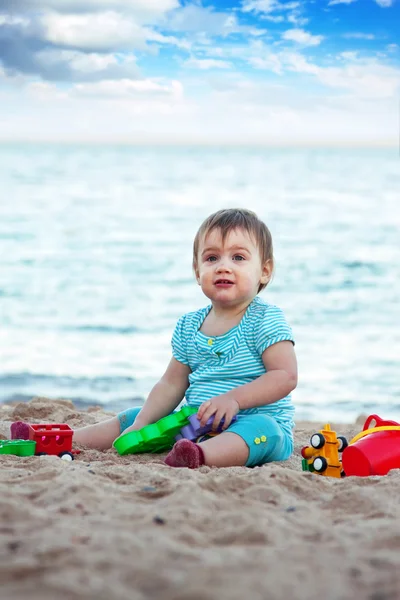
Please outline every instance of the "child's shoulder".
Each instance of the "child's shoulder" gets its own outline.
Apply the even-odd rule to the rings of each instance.
[[[253,318],[248,329],[248,336],[254,335],[253,339],[259,349],[262,345],[262,341],[266,339],[276,339],[277,341],[292,340],[293,335],[291,329],[281,308],[274,304],[271,304],[256,296],[253,311]]]
[[[274,304],[269,303],[264,300],[258,296],[256,296],[253,301],[253,313],[257,319],[267,316],[271,318],[283,316],[283,312],[281,308]]]

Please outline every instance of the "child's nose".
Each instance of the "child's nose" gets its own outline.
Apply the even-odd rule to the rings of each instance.
[[[221,260],[220,260],[217,266],[217,272],[224,272],[232,270],[231,269],[231,265],[230,267],[229,261],[223,259]]]

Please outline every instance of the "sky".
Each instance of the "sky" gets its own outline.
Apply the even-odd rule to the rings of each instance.
[[[0,0],[0,140],[106,140],[139,143],[318,144],[397,144],[399,137],[400,79],[400,0],[196,0]]]

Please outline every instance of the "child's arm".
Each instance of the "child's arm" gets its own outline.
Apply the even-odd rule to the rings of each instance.
[[[239,387],[231,391],[239,405],[240,410],[251,408],[273,403],[283,398],[296,388],[297,384],[297,361],[292,342],[288,341],[282,341],[267,348],[262,355],[262,359],[267,372],[252,382]]]
[[[267,372],[251,382],[238,387],[224,394],[215,397],[202,404],[198,412],[198,416],[203,426],[211,416],[215,414],[213,428],[217,428],[221,418],[225,417],[224,429],[228,427],[232,418],[238,411],[273,403],[287,396],[297,385],[297,361],[292,342],[288,341],[282,341],[267,348],[262,355],[262,359]]]
[[[189,385],[188,377],[191,371],[188,366],[172,358],[164,374],[156,385],[152,389],[140,412],[137,416],[133,425],[123,432],[125,433],[132,430],[137,430],[149,424],[157,421],[172,412],[182,400]]]

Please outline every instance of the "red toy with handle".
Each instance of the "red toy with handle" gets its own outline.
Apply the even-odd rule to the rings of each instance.
[[[374,414],[368,417],[361,432],[354,437],[342,454],[342,466],[347,476],[360,476],[385,475],[392,469],[400,468],[400,424],[394,421],[381,419],[378,415]],[[372,422],[376,424],[371,427]]]

